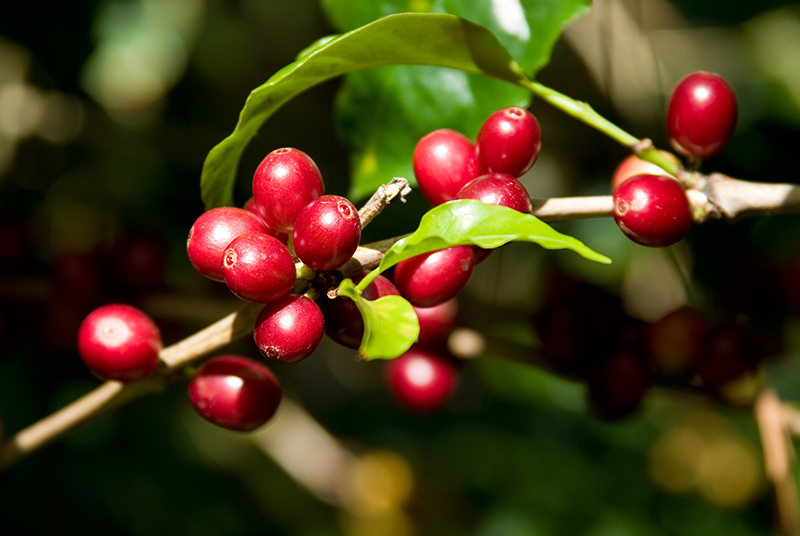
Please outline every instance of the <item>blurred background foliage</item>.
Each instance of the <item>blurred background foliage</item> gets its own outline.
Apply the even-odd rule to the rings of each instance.
[[[283,534],[363,536],[424,534],[498,536],[548,535],[765,534],[773,527],[772,499],[764,478],[756,425],[747,411],[685,391],[652,388],[638,413],[621,421],[600,420],[587,409],[583,385],[536,367],[538,343],[529,319],[542,307],[553,269],[619,296],[629,314],[648,322],[689,301],[726,316],[748,315],[783,340],[781,355],[767,366],[767,380],[787,401],[800,399],[798,216],[779,216],[730,224],[713,222],[695,228],[685,242],[667,252],[639,247],[626,240],[609,218],[557,225],[616,261],[611,267],[593,264],[568,253],[543,253],[528,245],[506,246],[481,265],[460,298],[459,324],[489,341],[478,359],[464,361],[457,396],[437,415],[415,416],[398,407],[384,386],[381,363],[362,363],[327,339],[311,359],[275,370],[284,385],[294,417],[248,437],[214,428],[191,412],[183,383],[101,418],[0,474],[3,527],[8,534],[79,529],[85,534]],[[155,316],[169,345],[239,306],[227,289],[196,274],[184,254],[187,231],[202,209],[198,183],[205,154],[231,131],[247,95],[315,39],[395,11],[459,10],[467,2],[364,2],[372,10],[347,20],[336,1],[84,0],[72,3],[14,2],[3,7],[0,23],[0,413],[6,437],[98,385],[76,356],[75,333],[84,314],[100,303],[126,300]],[[718,71],[734,86],[741,104],[738,130],[729,147],[705,167],[752,180],[796,182],[796,147],[800,139],[800,5],[777,1],[597,0],[589,13],[570,26],[537,80],[591,104],[632,133],[668,148],[663,126],[665,99],[678,79],[692,70]],[[336,109],[337,79],[299,96],[269,120],[242,160],[236,200],[242,204],[250,195],[247,176],[267,152],[284,145],[302,148],[322,169],[328,193],[347,194],[352,176],[346,102]],[[606,194],[612,170],[627,151],[590,129],[538,102],[531,104],[544,132],[544,148],[536,167],[522,179],[533,197]],[[405,205],[392,206],[367,230],[367,241],[411,230],[428,205],[416,191]],[[537,1],[485,3],[499,8],[535,10]],[[229,351],[257,357],[249,338]]]

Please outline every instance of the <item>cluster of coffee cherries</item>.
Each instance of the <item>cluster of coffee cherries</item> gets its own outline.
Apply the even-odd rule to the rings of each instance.
[[[703,310],[687,305],[679,306],[654,322],[646,322],[627,315],[619,297],[589,283],[558,273],[551,278],[545,303],[533,318],[532,324],[541,345],[539,355],[549,369],[586,383],[589,406],[599,416],[610,419],[627,417],[637,409],[648,390],[656,384],[700,390],[711,396],[736,404],[749,404],[754,390],[760,386],[759,366],[763,361],[780,353],[782,346],[780,335],[739,315],[726,314],[721,310]]]
[[[641,160],[632,154],[619,165],[612,180],[612,189],[614,200],[613,217],[623,233],[636,243],[652,247],[664,247],[679,242],[688,234],[693,224],[692,209],[683,185],[658,166]],[[726,146],[733,134],[738,114],[737,101],[732,89],[723,78],[715,74],[701,71],[690,74],[679,82],[671,95],[667,112],[667,128],[671,145],[695,167],[702,159],[716,155]],[[663,157],[676,160],[671,154],[664,152]]]

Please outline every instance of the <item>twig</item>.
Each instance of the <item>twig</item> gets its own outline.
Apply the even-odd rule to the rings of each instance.
[[[362,229],[366,227],[369,223],[389,205],[399,199],[405,203],[405,196],[412,192],[407,179],[395,177],[390,182],[379,187],[378,189],[363,207],[359,211],[359,215]]]
[[[764,389],[758,396],[754,409],[761,437],[764,453],[767,476],[773,484],[775,491],[776,506],[780,532],[784,536],[800,536],[800,510],[798,506],[798,493],[794,475],[791,466],[794,461],[794,452],[788,434],[783,406],[775,393],[768,389]]]

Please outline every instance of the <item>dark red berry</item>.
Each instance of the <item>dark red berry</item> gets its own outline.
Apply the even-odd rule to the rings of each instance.
[[[293,240],[295,252],[301,261],[310,267],[320,271],[332,270],[342,265],[350,259],[358,247],[361,236],[361,229],[359,215],[353,204],[346,198],[334,195],[324,195],[312,201],[302,209],[297,217],[293,233]]]
[[[486,119],[479,132],[476,143],[476,152],[482,173],[491,173],[500,172],[516,177],[523,175],[533,166],[539,155],[541,148],[541,132],[539,123],[531,113],[519,107],[509,107],[495,112]]]
[[[262,217],[270,227],[280,232],[287,233],[291,232],[300,211],[311,201],[324,194],[324,187],[321,174],[316,164],[306,153],[294,148],[282,148],[273,151],[267,155],[257,168],[253,180],[253,194],[256,206]]]
[[[362,317],[353,300],[342,297],[331,299],[324,295],[317,300],[325,320],[325,333],[332,339],[343,346],[354,349],[359,347],[363,338],[364,326]],[[368,300],[374,300],[384,296],[393,295],[399,295],[399,291],[386,277],[379,275],[367,286],[361,295]],[[368,273],[364,272],[354,277],[353,281],[357,283]]]
[[[386,371],[390,388],[396,399],[405,407],[416,412],[425,413],[434,411],[442,407],[452,396],[457,383],[457,371],[453,363],[447,359],[436,354],[417,348],[413,347],[409,351],[388,363]]]
[[[706,384],[714,389],[721,389],[727,384],[741,377],[747,373],[756,370],[762,358],[753,329],[748,325],[737,322],[724,322],[712,328],[707,336],[702,359],[697,368],[700,376]]]
[[[647,328],[646,333],[647,354],[654,366],[659,372],[671,375],[693,373],[704,354],[706,337],[709,330],[709,323],[704,314],[691,306],[682,306],[665,315]]]
[[[652,247],[663,247],[671,245],[683,239],[689,232],[692,226],[691,208],[683,187],[675,179],[654,175],[639,175],[626,180],[613,194],[613,208],[614,218],[618,226],[630,239],[639,244]]]
[[[121,283],[129,287],[143,290],[157,287],[163,283],[169,259],[169,246],[165,238],[157,234],[145,232],[140,232],[127,235],[120,240],[114,248],[113,259],[118,277]]]
[[[492,173],[477,177],[465,185],[457,194],[457,199],[469,199],[478,200],[490,205],[503,206],[525,213],[531,213],[532,205],[530,197],[524,186],[513,176],[503,173]]]
[[[78,331],[78,347],[81,358],[90,370],[98,376],[104,379],[124,381],[134,381],[144,378],[155,370],[159,362],[159,353],[163,347],[159,330],[155,324],[145,313],[131,306],[120,304],[111,304],[96,309],[85,318]]]
[[[449,334],[455,326],[458,307],[456,299],[454,298],[433,307],[414,307],[419,323],[420,331],[417,346],[427,348],[440,348],[446,345],[447,338]]]
[[[288,244],[289,237],[287,233],[283,233],[271,228],[269,224],[263,220],[261,213],[255,203],[255,198],[251,197],[245,204],[243,208],[256,215],[262,220],[266,228],[266,234],[270,235],[285,244]]]
[[[244,357],[229,355],[214,358],[206,362],[191,379],[188,390],[188,395],[193,408],[205,419],[219,426],[236,431],[252,431],[263,425],[275,414],[281,399],[282,389],[276,377],[266,366]]]
[[[224,281],[233,293],[242,299],[259,303],[265,303],[277,300],[289,294],[295,282],[296,270],[294,261],[286,246],[277,239],[262,233],[244,233],[230,242],[223,255],[223,273]]]
[[[187,252],[192,265],[202,274],[211,279],[222,282],[224,278],[222,271],[224,251],[232,240],[242,234],[255,232],[264,233],[266,229],[260,218],[250,212],[240,208],[228,207],[222,207],[208,210],[196,220],[190,231],[187,243]]]
[[[459,190],[469,181],[481,174],[474,146],[470,140],[462,134],[449,129],[439,129],[428,134],[421,139],[416,146],[413,156],[413,169],[419,187],[427,199],[432,203],[437,205],[455,198]]]
[[[106,274],[104,258],[99,252],[88,252],[70,253],[57,256],[51,263],[51,272],[49,282],[55,297],[61,302],[84,308],[84,313],[104,301],[103,297],[106,284]]]
[[[279,300],[266,305],[255,320],[254,341],[262,355],[269,360],[280,363],[292,363],[304,359],[316,349],[324,332],[324,319],[318,304],[303,295],[291,294]]]
[[[467,283],[472,273],[475,262],[475,256],[470,246],[455,246],[449,248],[419,255],[402,261],[396,265],[394,281],[396,286],[402,295],[413,305],[419,307],[432,307],[453,298]]]
[[[608,359],[597,363],[591,370],[587,379],[588,395],[591,407],[598,416],[608,419],[619,419],[631,415],[641,404],[643,398],[652,383],[649,368],[648,362],[632,352],[623,350],[615,353]]]
[[[667,128],[671,143],[676,150],[684,155],[702,158],[708,158],[720,152],[726,145],[732,136],[735,128],[738,112],[738,107],[736,97],[732,89],[724,79],[718,75],[708,72],[695,72],[682,79],[675,88],[670,99],[667,112]]]

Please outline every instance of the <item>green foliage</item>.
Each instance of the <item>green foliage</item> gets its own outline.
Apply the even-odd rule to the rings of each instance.
[[[364,323],[364,335],[359,350],[359,357],[366,360],[379,359],[392,359],[401,355],[410,348],[417,339],[419,334],[419,323],[413,308],[409,302],[400,296],[385,296],[374,301],[366,300],[350,279],[345,279],[338,288],[338,293],[353,300],[362,316]]]
[[[382,272],[402,261],[417,255],[457,245],[474,245],[488,249],[494,249],[512,241],[533,242],[547,249],[570,249],[590,260],[607,264],[611,262],[609,258],[594,251],[575,238],[560,233],[531,214],[525,214],[506,207],[490,205],[474,200],[455,200],[435,207],[424,215],[417,230],[411,235],[395,243],[385,254],[375,274]],[[358,288],[363,290],[375,277],[371,273],[360,282]]]
[[[340,132],[351,153],[352,180],[349,197],[359,199],[368,196],[389,177],[402,176],[414,183],[411,157],[417,141],[428,132],[440,128],[451,128],[474,138],[483,121],[495,110],[509,106],[527,107],[530,103],[529,90],[468,73],[413,66],[394,66],[349,74],[338,96],[337,111]],[[488,0],[406,1],[342,0],[324,0],[323,6],[330,20],[341,31],[348,30],[390,13],[413,10],[451,13],[480,25],[492,32],[526,74],[532,76],[548,62],[552,47],[563,27],[588,9],[590,3],[585,0],[529,0],[507,4],[501,10]]]
[[[446,14],[403,14],[387,17],[317,45],[310,50],[306,49],[300,59],[282,69],[249,95],[233,133],[212,149],[205,161],[201,181],[202,196],[207,209],[232,204],[233,185],[242,152],[263,123],[284,104],[301,92],[329,79],[356,70],[388,65],[405,64],[439,66],[492,77],[514,83],[522,83],[526,79],[520,68],[491,32],[466,20]]]

